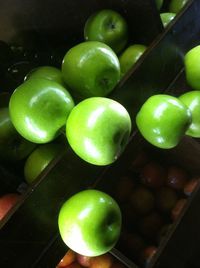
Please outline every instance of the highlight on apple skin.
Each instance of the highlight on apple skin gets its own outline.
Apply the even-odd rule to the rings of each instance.
[[[119,207],[115,200],[109,195],[101,191],[93,189],[89,189],[77,193],[68,199],[62,206],[59,213],[58,222],[60,235],[67,246],[74,251],[85,256],[99,256],[111,250],[115,245],[118,240],[121,230],[121,212]]]

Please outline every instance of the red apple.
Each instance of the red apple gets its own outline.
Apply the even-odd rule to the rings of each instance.
[[[145,247],[145,242],[144,240],[138,233],[134,232],[127,232],[125,231],[122,233],[121,240],[123,250],[125,247],[125,251],[131,252],[134,256],[138,255],[141,250]]]
[[[153,210],[155,203],[155,199],[153,194],[150,190],[145,187],[141,186],[139,186],[133,191],[131,196],[130,199],[131,204],[134,210],[135,211],[140,214],[144,215],[147,214]]]
[[[152,245],[147,247],[142,251],[141,256],[141,262],[146,265],[144,266],[147,267],[155,254],[156,254],[157,250],[157,247],[156,247]]]
[[[159,210],[165,213],[170,213],[173,208],[174,207],[176,203],[178,198],[176,193],[175,190],[169,187],[162,187],[161,190],[160,188],[156,194],[156,200],[157,206]]]
[[[167,179],[166,180],[166,184],[170,187],[171,187],[176,190],[182,190],[188,179],[188,175],[186,171],[182,168],[177,166],[170,166],[168,169]]]
[[[80,263],[75,262],[67,266],[64,267],[66,268],[80,268],[84,267],[79,264]]]
[[[60,268],[65,267],[71,264],[75,261],[76,257],[76,253],[70,249],[69,249],[65,255],[64,256],[59,263],[56,268]]]
[[[163,224],[163,220],[159,213],[158,213],[154,211],[152,213],[148,215],[141,219],[139,226],[139,231],[140,229],[141,234],[150,239],[154,239],[156,236],[158,232],[161,228]]]
[[[143,167],[149,160],[149,158],[146,152],[142,151],[141,151],[133,161],[132,161],[130,166],[129,169],[134,172],[139,172]]]
[[[150,187],[152,188],[156,188],[161,187],[164,183],[166,175],[166,172],[164,168],[159,164],[154,161],[151,161],[145,165],[141,171],[140,175],[141,179],[141,180],[145,185]]]
[[[90,267],[92,257],[85,256],[77,253],[76,258],[79,264],[83,266],[84,267]]]
[[[113,258],[110,254],[106,253],[107,254],[103,254],[103,255],[91,258],[91,263],[90,268],[111,268],[113,262]]]
[[[2,220],[13,206],[19,201],[20,197],[20,195],[16,193],[8,193],[10,194],[6,194],[0,197],[0,220]]]

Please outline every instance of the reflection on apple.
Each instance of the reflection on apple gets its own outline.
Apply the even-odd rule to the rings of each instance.
[[[115,200],[112,197],[105,193],[94,189],[89,189],[76,193],[63,204],[59,212],[58,223],[60,234],[63,240],[69,248],[82,255],[89,256],[99,256],[111,250],[116,243],[119,237],[121,229],[121,212],[119,207]]]
[[[131,130],[131,119],[126,109],[119,103],[111,99],[102,97],[91,97],[80,102],[74,107],[69,116],[66,125],[66,134],[69,144],[77,155],[84,160],[95,165],[107,165],[112,163],[117,160],[125,148],[128,142]]]

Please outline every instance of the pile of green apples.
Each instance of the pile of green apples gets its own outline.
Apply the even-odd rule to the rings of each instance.
[[[161,12],[160,15],[161,20],[164,28],[166,28],[169,24],[183,8],[186,4],[187,4],[188,0],[172,0],[168,1],[167,6],[165,11],[165,9],[163,10],[162,9],[164,2],[163,0],[156,0],[156,3],[158,10],[162,10]]]
[[[92,164],[99,165],[108,165],[117,160],[127,144],[131,133],[131,119],[126,109],[120,103],[115,101],[108,97],[117,84],[124,75],[145,51],[146,47],[139,44],[128,46],[128,26],[124,18],[118,12],[108,9],[98,11],[90,16],[87,20],[84,27],[84,41],[74,46],[66,52],[60,69],[52,66],[41,66],[32,70],[25,76],[24,80],[14,91],[11,95],[9,102],[9,120],[18,134],[30,144],[45,144],[53,142],[58,136],[64,134],[69,144],[76,154],[82,159]]]
[[[200,138],[200,64],[199,66],[200,58],[200,46],[198,45],[187,51],[183,58],[184,62],[184,67],[186,82],[190,89],[186,92],[177,97],[167,94],[160,94],[154,95],[147,99],[142,106],[136,116],[136,123],[139,130],[142,135],[148,142],[157,147],[164,149],[169,149],[177,146],[185,134],[186,135],[195,138]]]
[[[1,126],[3,130],[0,135],[0,146],[1,156],[4,160],[15,161],[25,160],[24,175],[27,182],[31,184],[45,168],[55,156],[61,152],[61,146],[55,142],[62,134],[67,138],[67,142],[78,156],[85,161],[95,165],[108,165],[116,161],[127,145],[131,132],[131,119],[125,107],[108,97],[109,94],[120,80],[141,56],[147,47],[138,43],[128,47],[128,27],[124,18],[114,10],[102,10],[90,16],[86,22],[84,30],[85,41],[76,45],[66,52],[60,69],[52,66],[40,66],[27,73],[23,81],[8,98],[5,106],[0,108]],[[81,254],[92,256],[101,255],[108,251],[115,245],[120,233],[121,223],[121,212],[116,202],[109,196],[102,192],[92,190],[81,192],[66,202],[61,209],[59,216],[59,228],[62,238],[68,246]],[[75,205],[70,206],[66,205],[75,202],[82,200],[82,208]],[[79,228],[80,235],[74,237],[73,228]],[[90,237],[96,235],[96,244]],[[95,224],[91,225],[91,219],[96,219]],[[102,232],[106,232],[106,239],[102,236]],[[84,218],[76,225],[79,217]],[[65,222],[71,217],[72,222]],[[8,153],[8,149],[15,155]],[[86,225],[88,216],[88,227]],[[9,154],[6,157],[5,152]]]

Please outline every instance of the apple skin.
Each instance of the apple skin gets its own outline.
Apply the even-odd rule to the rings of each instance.
[[[138,60],[142,55],[145,51],[147,47],[145,45],[139,44],[133,44],[126,48],[123,52],[119,57],[119,58],[121,73],[122,78],[131,68]]]
[[[11,120],[14,126],[21,136],[28,140],[38,144],[47,143],[55,139],[59,135],[61,130],[65,125],[68,116],[74,105],[73,99],[67,90],[59,84],[55,82],[46,79],[38,78],[34,78],[26,81],[18,87],[15,90],[11,96],[9,104],[9,109]]]
[[[4,218],[11,208],[17,203],[20,198],[20,195],[16,193],[8,193],[10,194],[6,194],[0,197],[0,221]]]
[[[164,28],[166,28],[171,21],[175,18],[176,14],[177,13],[164,12],[166,13],[161,13],[160,16],[162,23]]]
[[[62,150],[62,148],[60,144],[55,144],[52,143],[48,144],[43,144],[38,146],[29,156],[26,160],[24,166],[24,176],[27,182],[30,184],[35,180],[38,176],[48,165]]]
[[[95,41],[89,41],[87,42],[83,42],[73,47],[68,51],[64,57],[62,64],[62,70],[63,78],[65,82],[76,96],[82,98],[97,96],[105,96],[109,94],[113,89],[120,79],[120,66],[118,58],[111,48],[103,43]]]
[[[198,45],[189,50],[185,55],[184,60],[185,71],[186,79],[187,83],[195,90],[200,90],[200,80],[199,76],[200,68],[200,45]]]
[[[77,257],[75,252],[69,249],[62,259],[60,261],[56,267],[57,268],[62,268],[69,267],[67,266],[75,262]]]
[[[9,115],[9,111],[8,107],[3,107],[5,108],[0,108],[0,159],[3,161],[15,162],[21,160],[25,158],[33,151],[36,146],[37,145],[26,140],[21,136],[19,134],[14,127],[12,123]]]
[[[125,148],[128,142],[131,130],[131,119],[126,109],[119,103],[111,99],[102,97],[91,97],[80,102],[73,108],[67,120],[66,127],[66,134],[69,144],[77,155],[85,161],[91,164],[103,166],[108,165],[116,161]]]
[[[68,199],[62,206],[59,213],[58,223],[60,234],[63,240],[68,247],[79,254],[92,257],[101,255],[111,250],[115,245],[119,237],[121,229],[121,212],[119,207],[115,200],[112,197],[105,193],[94,189],[89,189],[77,193]]]
[[[176,13],[180,12],[183,7],[185,6],[188,1],[189,0],[171,0],[169,6],[169,12]]]
[[[115,51],[115,53],[118,53],[124,49],[128,41],[128,26],[126,20],[117,12],[113,10],[107,9],[102,10],[98,11],[90,16],[86,22],[84,28],[84,37],[86,41],[99,41],[105,43]]]
[[[182,137],[183,137],[191,122],[191,113],[189,109],[177,98],[169,95],[163,94],[154,95],[147,99],[140,109],[136,116],[136,123],[140,132],[147,141],[153,145],[157,147],[165,149],[169,149],[175,147],[179,142]]]
[[[41,66],[31,70],[25,77],[24,79],[25,81],[31,78],[44,78],[49,80],[54,81],[62,85],[63,86],[65,86],[64,81],[62,77],[62,73],[61,70],[55,67],[51,66]]]
[[[200,137],[200,99],[200,91],[196,90],[192,91],[190,91],[183,94],[178,98],[188,107],[191,112],[192,116],[192,122],[186,132],[186,135],[193,137],[198,138]]]

